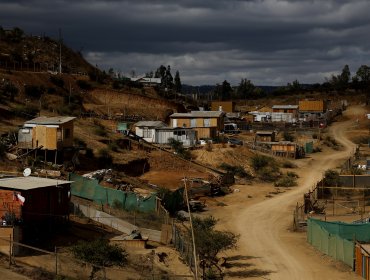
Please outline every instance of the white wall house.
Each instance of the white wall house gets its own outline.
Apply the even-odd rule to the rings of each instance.
[[[155,143],[156,141],[155,137],[156,135],[156,128],[168,127],[167,126],[167,125],[161,121],[140,121],[134,124],[135,128],[135,132],[138,136],[143,138],[146,141],[150,143]]]
[[[186,147],[190,147],[195,145],[197,137],[196,132],[194,129],[188,128],[181,128],[179,127],[175,128],[164,127],[160,128],[156,128],[156,131],[155,142],[159,144],[167,144],[169,143],[169,139],[172,138],[178,141],[182,142],[183,146]]]

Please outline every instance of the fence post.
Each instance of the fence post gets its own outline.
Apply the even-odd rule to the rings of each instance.
[[[12,236],[10,233],[9,240],[9,268],[11,267],[12,257]]]
[[[57,252],[57,248],[55,245],[55,274],[57,277],[58,273],[58,263]]]

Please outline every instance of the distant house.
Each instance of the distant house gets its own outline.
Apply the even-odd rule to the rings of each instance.
[[[273,131],[257,131],[255,135],[255,142],[275,142],[275,132]]]
[[[231,101],[212,101],[211,104],[211,110],[214,111],[222,111],[226,113],[231,113],[235,112],[235,102]]]
[[[146,141],[150,143],[155,143],[156,141],[155,137],[156,135],[156,129],[159,128],[167,127],[167,125],[161,121],[140,121],[134,124],[135,128],[135,132],[137,136],[141,137]]]
[[[130,77],[131,81],[140,83],[146,86],[153,86],[160,85],[162,81],[161,82],[161,78],[157,78],[141,77],[134,77],[136,78],[131,78]]]
[[[0,205],[3,205],[0,209],[1,227],[0,225],[0,235],[4,236],[1,232],[6,231],[8,227],[18,227],[18,236],[13,238],[17,240],[31,240],[35,234],[41,235],[47,231],[57,226],[59,222],[63,222],[67,221],[69,213],[70,193],[70,187],[71,181],[60,180],[30,176],[28,177],[16,177],[0,179]]]
[[[327,110],[327,103],[323,100],[302,100],[300,101],[299,102],[299,118],[306,121],[311,120],[313,120],[321,118],[325,118]]]
[[[25,122],[18,132],[18,147],[26,149],[26,148],[31,149],[42,147],[41,149],[46,150],[61,150],[64,148],[73,146],[73,139],[74,121],[75,117],[56,116],[58,117],[39,117]]]
[[[273,105],[272,108],[272,112],[277,113],[291,113],[296,116],[298,113],[299,106],[297,105]]]
[[[155,138],[155,142],[158,144],[168,144],[170,139],[172,138],[182,143],[184,147],[190,147],[195,145],[197,140],[197,136],[195,130],[191,128],[182,128],[178,127],[174,128],[168,127],[163,127],[159,128],[156,128],[155,133],[156,134]]]
[[[177,127],[188,128],[193,128],[197,133],[197,139],[208,138],[213,138],[217,137],[219,133],[223,130],[224,126],[224,119],[225,113],[221,111],[192,111],[189,113],[175,113],[170,116],[171,122],[171,126],[175,128]]]

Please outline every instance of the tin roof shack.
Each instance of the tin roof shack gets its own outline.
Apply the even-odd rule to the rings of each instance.
[[[156,128],[155,131],[155,142],[158,144],[167,144],[169,143],[169,139],[172,138],[175,140],[180,141],[183,145],[185,147],[190,147],[195,146],[197,141],[196,132],[194,129],[188,128],[181,128],[179,127],[175,128],[167,127],[163,127],[161,128]]]
[[[20,230],[18,241],[32,241],[35,236],[39,238],[43,235],[48,233],[56,229],[67,221],[69,213],[70,193],[70,187],[71,181],[68,181],[28,176],[30,177],[16,177],[0,179],[0,210],[1,224],[5,226],[19,226]]]
[[[297,105],[273,105],[272,108],[272,112],[283,113],[291,113],[295,115],[299,114],[298,113],[298,110],[299,106]]]
[[[327,104],[328,103],[323,100],[300,100],[299,103],[299,118],[304,121],[316,120],[320,118],[325,118],[325,115],[327,111]]]
[[[42,150],[61,150],[68,147],[73,147],[73,139],[74,121],[75,117],[56,116],[58,117],[39,117],[25,122],[22,128],[19,129],[18,136],[18,147],[25,149],[33,149],[38,148],[42,146]]]
[[[156,86],[161,84],[161,78],[157,78],[141,77],[138,77],[134,78],[130,78],[131,81],[139,83],[144,85],[145,86],[151,87]]]
[[[157,128],[160,128],[167,127],[167,125],[161,121],[140,121],[134,124],[135,128],[135,132],[137,136],[141,137],[146,141],[150,143],[156,143],[155,138],[156,134],[155,132]]]
[[[222,111],[226,113],[230,113],[235,112],[235,102],[231,101],[212,101],[211,104],[211,110],[214,111]]]
[[[255,135],[255,142],[275,142],[275,132],[273,131],[257,131]]]
[[[286,141],[282,141],[280,142],[271,142],[271,150],[273,155],[281,157],[294,158],[292,159],[300,158],[304,157],[304,151],[302,147],[293,142]]]
[[[225,113],[221,111],[192,111],[189,113],[175,113],[170,116],[171,120],[171,126],[174,127],[193,128],[197,133],[197,140],[201,139],[216,138],[223,129],[224,127],[224,119]]]

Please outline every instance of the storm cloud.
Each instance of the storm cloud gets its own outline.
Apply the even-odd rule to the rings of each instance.
[[[61,27],[64,43],[76,50],[81,50],[88,61],[104,69],[112,68],[123,73],[134,71],[139,74],[154,70],[161,65],[171,65],[172,71],[179,71],[183,83],[195,85],[221,83],[224,79],[236,86],[242,78],[248,78],[256,85],[283,85],[296,79],[303,83],[322,83],[325,78],[340,72],[344,65],[348,64],[353,74],[360,65],[369,63],[370,47],[370,39],[368,35],[370,28],[370,2],[365,0],[346,1],[342,0],[308,1],[258,0],[243,1],[239,0],[154,0],[148,1],[136,0],[130,1],[108,0],[8,0],[0,2],[0,25],[6,28],[19,27],[33,35],[46,35],[56,38]]]

